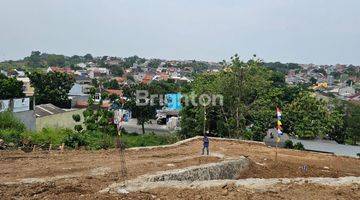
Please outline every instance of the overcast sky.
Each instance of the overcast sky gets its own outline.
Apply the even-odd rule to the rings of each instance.
[[[221,61],[237,53],[244,59],[248,59],[253,53],[266,61],[274,61],[325,64],[334,64],[338,63],[351,64],[360,64],[360,0],[0,0],[0,60],[17,59],[29,55],[32,50],[69,55],[82,55],[90,53],[96,56],[103,55],[119,56],[123,57],[133,55],[150,58],[181,59],[191,59],[215,61]]]

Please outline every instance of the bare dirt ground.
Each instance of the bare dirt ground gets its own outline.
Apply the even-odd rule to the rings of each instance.
[[[39,151],[31,153],[24,153],[20,151],[0,151],[0,199],[360,199],[360,186],[355,184],[346,186],[325,186],[310,184],[299,185],[295,184],[280,184],[270,190],[248,189],[232,186],[194,189],[159,188],[148,191],[140,191],[127,194],[100,194],[99,191],[119,180],[120,163],[119,154],[116,150],[104,150],[100,151],[66,151],[61,154],[57,152],[48,153]],[[128,179],[132,179],[140,175],[161,171],[180,168],[208,163],[217,162],[229,157],[246,156],[252,160],[250,170],[242,174],[238,179],[251,178],[282,178],[305,177],[329,177],[360,176],[360,159],[341,157],[325,154],[282,149],[278,149],[278,161],[275,163],[275,150],[260,144],[232,141],[211,140],[210,149],[212,156],[200,156],[201,140],[194,140],[178,146],[163,148],[132,150],[126,150],[126,160],[128,172]],[[304,165],[308,167],[307,171],[301,170]]]

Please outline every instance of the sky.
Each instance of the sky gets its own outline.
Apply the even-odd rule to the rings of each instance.
[[[272,61],[324,64],[360,64],[360,0],[354,0],[30,0],[0,0],[0,60],[19,59],[29,55],[31,51],[38,50],[42,52],[69,55],[83,55],[90,53],[95,56],[106,55],[124,57],[135,55],[148,58],[177,59],[191,59],[213,61],[227,60],[237,52],[243,60],[247,60],[254,54],[266,61]]]

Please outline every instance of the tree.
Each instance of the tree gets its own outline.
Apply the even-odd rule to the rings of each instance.
[[[88,53],[89,54],[84,55],[85,62],[86,61],[92,61],[93,60],[93,56],[92,55]]]
[[[35,89],[35,94],[36,104],[40,104],[51,103],[62,108],[68,108],[70,105],[70,101],[68,97],[69,92],[75,82],[74,76],[64,73],[55,72],[55,73],[51,72],[46,74],[38,72],[34,72],[32,73],[27,73],[27,76],[30,78],[31,84]]]
[[[83,112],[84,120],[83,124],[84,123],[87,132],[92,133],[99,132],[103,134],[112,136],[116,135],[117,131],[115,124],[113,122],[114,114],[112,111],[101,109],[99,105],[94,105],[95,88],[91,88],[90,95],[88,99],[89,107]],[[103,97],[104,99],[107,97],[107,93],[104,93],[100,96],[102,96],[102,100],[101,99],[100,106],[102,103]]]
[[[120,89],[120,87],[118,83],[115,79],[113,79],[107,82],[103,83],[104,88],[111,89]]]
[[[156,108],[158,108],[158,106],[153,106],[149,104],[143,105],[137,105],[137,100],[135,94],[136,94],[136,90],[147,90],[150,88],[146,85],[140,84],[138,84],[131,87],[124,88],[124,94],[127,94],[127,100],[124,105],[124,108],[127,109],[131,110],[132,114],[137,120],[138,125],[141,125],[142,129],[142,133],[145,134],[145,129],[144,125],[154,118],[156,114]]]
[[[319,100],[312,96],[310,92],[302,92],[294,101],[287,105],[283,111],[283,117],[284,129],[286,133],[290,133],[296,135],[301,138],[311,139],[315,138],[319,136],[322,137],[330,133],[334,129],[336,124],[342,124],[342,119],[340,114],[334,111],[332,112],[328,109],[327,105],[323,100]]]
[[[33,68],[38,67],[42,67],[43,65],[41,61],[41,52],[39,51],[32,51],[30,56],[25,58],[26,61],[28,66]]]
[[[2,74],[0,74],[0,99],[22,98],[26,96],[25,95],[23,92],[23,85],[22,81],[19,81],[15,78],[9,78]]]
[[[160,65],[162,61],[158,59],[151,59],[148,64],[149,67],[152,68],[156,68],[160,66],[158,65]]]
[[[360,105],[358,105],[354,103],[348,103],[347,105],[345,119],[344,118],[345,126],[345,132],[347,136],[348,141],[353,145],[356,145],[359,140],[360,142]]]
[[[133,66],[134,63],[136,63],[140,64],[137,62],[140,58],[139,57],[135,55],[136,56],[133,56],[125,58],[124,57],[124,61],[123,65],[125,68],[129,68]]]
[[[202,134],[199,128],[193,127],[198,124],[203,124],[204,118],[204,109],[206,109],[207,116],[205,127],[211,134],[220,136],[235,137],[239,137],[243,135],[248,127],[252,127],[253,139],[261,140],[263,132],[272,125],[273,119],[273,114],[276,106],[282,102],[280,100],[283,95],[283,89],[274,90],[273,84],[282,85],[282,78],[274,78],[273,72],[263,67],[262,62],[255,57],[247,62],[242,62],[236,54],[230,64],[224,71],[217,73],[205,73],[196,75],[194,80],[191,84],[191,88],[190,92],[198,96],[202,94],[219,95],[223,95],[223,105],[210,106],[205,108],[203,107],[191,108],[192,105],[184,107],[181,113],[181,124],[182,130],[189,130],[193,128],[193,134]],[[180,131],[184,134],[187,133]]]
[[[81,116],[78,114],[73,114],[72,116],[73,120],[77,123],[81,121]],[[83,128],[81,124],[77,124],[74,126],[74,130],[76,130],[79,134],[83,129]]]
[[[48,55],[46,60],[48,65],[51,66],[64,66],[65,64],[65,56],[61,55],[49,54],[51,55]]]
[[[124,75],[124,71],[122,67],[116,65],[112,65],[108,67],[110,71],[112,74],[112,75],[116,76],[120,76],[120,77]]]

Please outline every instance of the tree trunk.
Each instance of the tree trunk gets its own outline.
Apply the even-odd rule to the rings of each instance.
[[[144,124],[146,123],[142,122],[141,124],[142,128],[142,133],[145,134],[145,129]]]

